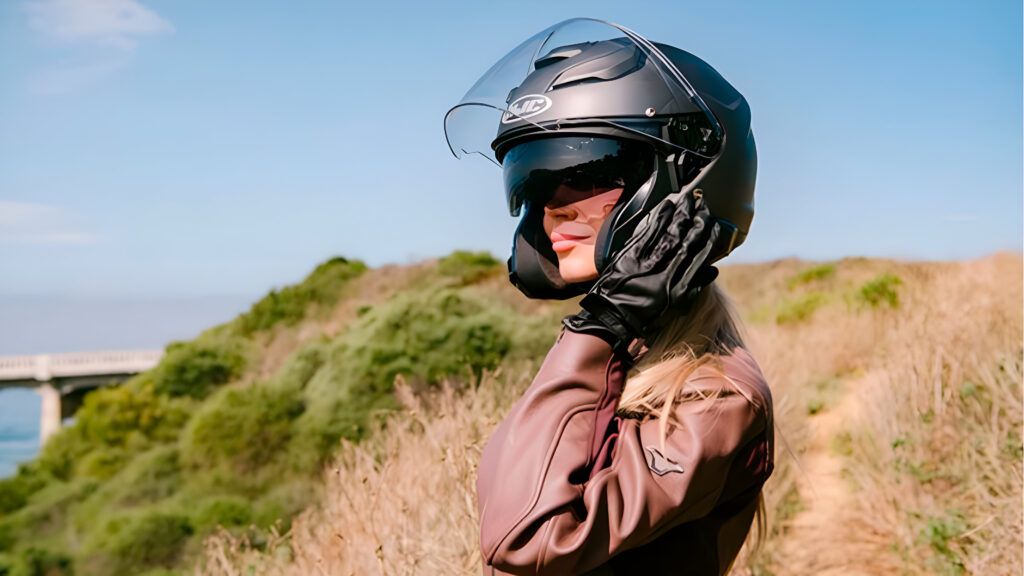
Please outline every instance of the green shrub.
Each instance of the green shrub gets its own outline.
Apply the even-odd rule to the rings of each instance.
[[[8,478],[0,479],[0,517],[25,506],[30,496],[44,486],[45,482],[31,467],[22,466],[16,475]]]
[[[824,280],[833,277],[836,271],[836,267],[834,263],[823,263],[807,268],[791,278],[787,284],[791,290],[797,286]]]
[[[286,453],[285,449],[292,435],[292,422],[306,410],[299,390],[295,388],[258,384],[245,388],[224,390],[204,404],[189,423],[182,440],[183,459],[190,466],[201,469],[224,468],[233,474],[242,475],[251,474]]]
[[[12,549],[16,540],[15,526],[9,519],[2,516],[0,516],[0,553],[7,551]],[[0,576],[2,576],[3,572],[4,571],[0,570]]]
[[[341,295],[343,287],[368,269],[363,262],[339,257],[335,257],[317,266],[312,273],[299,284],[286,287],[280,290],[272,290],[263,298],[255,303],[248,312],[241,315],[236,319],[236,324],[242,335],[269,329],[278,324],[292,325],[304,318],[310,305],[327,306],[333,305]]]
[[[193,506],[194,511],[191,515],[191,524],[197,533],[206,533],[219,526],[227,527],[247,525],[253,518],[252,506],[248,500],[239,496],[221,495],[204,499]]]
[[[309,381],[326,362],[328,350],[328,343],[321,340],[308,344],[291,354],[285,363],[273,377],[272,382],[277,385],[299,389],[304,388]]]
[[[290,526],[291,519],[305,509],[316,496],[322,485],[316,482],[312,476],[292,478],[289,482],[278,482],[253,503],[251,522],[258,527],[267,528],[277,524],[285,530]]]
[[[889,273],[885,273],[864,284],[859,290],[857,294],[860,300],[873,308],[884,304],[894,308],[898,307],[899,303],[899,296],[896,287],[902,284],[902,280],[896,275]]]
[[[129,450],[121,447],[109,447],[98,444],[95,448],[81,455],[74,466],[76,474],[101,480],[109,478],[121,470],[133,455]]]
[[[459,284],[471,284],[490,276],[496,275],[504,269],[502,263],[487,252],[476,252],[457,250],[439,260],[438,265],[438,272],[443,276],[457,279]]]
[[[98,489],[100,484],[92,479],[76,479],[69,482],[51,481],[31,497],[26,505],[0,520],[5,525],[0,532],[6,532],[8,541],[7,548],[17,548],[19,544],[32,544],[54,536],[63,534],[67,529],[73,507]]]
[[[814,312],[824,304],[826,300],[822,293],[812,292],[783,302],[780,307],[776,315],[776,322],[779,324],[788,324],[797,323],[805,320],[811,316]]]
[[[72,560],[68,555],[39,546],[33,545],[20,551],[15,555],[11,555],[5,567],[3,561],[0,561],[0,575],[15,576],[69,576],[73,574]]]
[[[179,453],[176,444],[158,446],[136,457],[117,475],[109,479],[89,500],[101,503],[103,508],[118,507],[127,507],[159,501],[175,493],[182,481],[182,473],[179,461]]]
[[[242,374],[246,365],[246,360],[241,343],[229,339],[216,342],[174,342],[167,347],[164,357],[152,374],[155,392],[172,396],[188,396],[196,398],[203,398],[214,388],[230,381]]]
[[[919,535],[921,539],[928,543],[934,554],[928,561],[935,574],[957,576],[966,573],[966,567],[962,557],[963,551],[956,543],[958,537],[969,529],[969,525],[962,513],[957,510],[949,510],[945,516],[928,518]]]
[[[399,374],[415,385],[428,386],[452,376],[479,378],[483,370],[495,367],[511,349],[513,326],[517,320],[511,313],[479,298],[451,289],[441,289],[417,293],[405,292],[374,308],[356,321],[333,345],[327,362],[309,382],[306,393],[309,410],[300,421],[303,435],[315,439],[313,451],[321,456],[331,451],[339,437],[357,439],[366,435],[374,416],[393,408],[393,382]]]
[[[509,320],[498,314],[485,302],[452,290],[440,290],[424,294],[403,294],[370,313],[348,331],[341,340],[332,360],[345,369],[346,374],[363,389],[390,391],[395,377],[400,374],[410,379],[429,384],[437,383],[444,377],[467,374],[467,369],[478,377],[483,369],[495,367],[510,349]]]
[[[88,548],[96,557],[91,564],[96,568],[96,572],[114,575],[135,575],[146,569],[162,567],[171,568],[177,563],[185,543],[193,533],[193,529],[186,516],[153,510],[118,515],[107,522],[88,544]]]
[[[54,477],[64,480],[70,479],[75,471],[101,479],[111,476],[131,454],[146,450],[155,443],[167,442],[177,438],[180,430],[189,417],[192,404],[191,400],[170,398],[156,393],[150,381],[143,379],[133,381],[117,387],[105,388],[88,394],[76,416],[76,424],[61,430],[47,441],[37,461],[39,468]]]

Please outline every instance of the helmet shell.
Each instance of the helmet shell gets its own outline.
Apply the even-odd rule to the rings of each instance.
[[[612,137],[649,141],[658,157],[649,184],[627,199],[625,195],[606,220],[595,245],[595,265],[599,274],[632,234],[645,215],[672,193],[700,191],[714,217],[720,220],[726,232],[709,257],[709,264],[721,259],[744,242],[753,219],[757,160],[749,106],[745,98],[709,64],[689,52],[667,44],[651,42],[661,54],[647,54],[626,38],[559,46],[536,60],[534,70],[507,95],[508,113],[503,115],[491,146],[499,163],[511,147],[533,138],[572,134]],[[540,208],[529,208],[519,224],[508,264],[511,281],[530,298],[568,298],[588,291],[593,282],[565,283],[558,273],[558,260],[542,230]],[[707,109],[691,99],[679,97],[679,87],[666,82],[664,67],[670,64],[685,78]],[[721,133],[706,118],[707,110],[715,117]],[[652,61],[663,57],[667,62]]]

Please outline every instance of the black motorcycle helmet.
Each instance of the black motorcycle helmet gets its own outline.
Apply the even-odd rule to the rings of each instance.
[[[619,25],[583,18],[563,21],[528,39],[493,66],[445,116],[445,134],[455,157],[477,152],[502,167],[510,214],[521,217],[508,263],[510,279],[529,298],[564,299],[587,292],[594,282],[566,283],[559,274],[557,257],[542,226],[544,203],[558,182],[578,182],[585,186],[621,186],[624,191],[595,240],[595,267],[600,273],[657,204],[674,194],[694,192],[702,195],[711,211],[726,231],[708,259],[708,265],[724,257],[744,241],[753,218],[756,169],[756,149],[750,125],[750,110],[743,96],[706,62],[679,48],[650,41]]]

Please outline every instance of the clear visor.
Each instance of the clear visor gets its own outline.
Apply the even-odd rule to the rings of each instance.
[[[655,77],[661,93],[666,93],[676,109],[697,110],[705,115],[708,128],[717,137],[722,134],[721,127],[708,107],[681,73],[655,45],[638,34],[618,25],[595,19],[575,18],[558,23],[527,39],[490,68],[445,116],[444,129],[449,148],[457,158],[478,154],[500,166],[491,144],[501,128],[521,127],[554,133],[582,125],[611,127],[632,132],[668,147],[702,153],[694,147],[671,142],[661,137],[660,132],[651,130],[642,110],[632,119],[562,114],[557,122],[536,123],[532,118],[540,117],[552,103],[542,95],[527,95],[511,100],[512,93],[533,72],[555,54],[556,49],[584,43],[612,40],[636,47],[656,72]]]

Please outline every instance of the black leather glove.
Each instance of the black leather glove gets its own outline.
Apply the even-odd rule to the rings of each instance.
[[[570,330],[595,334],[609,341],[618,352],[627,352],[635,339],[648,339],[660,329],[667,316],[686,312],[701,288],[717,278],[718,269],[706,261],[724,230],[731,233],[730,225],[713,217],[702,197],[689,192],[669,196],[651,212],[647,221],[616,255],[580,303],[583,309],[580,313],[565,317],[562,322]]]

